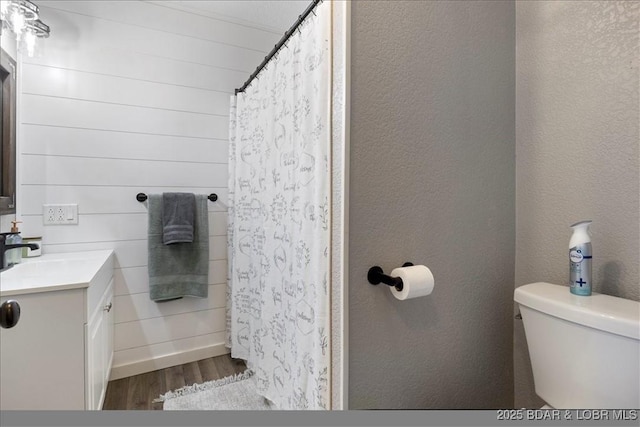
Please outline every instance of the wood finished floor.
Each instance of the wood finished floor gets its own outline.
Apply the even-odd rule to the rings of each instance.
[[[228,354],[151,372],[108,382],[107,390],[103,410],[162,410],[162,403],[152,403],[159,395],[184,386],[218,379],[242,372],[247,369],[244,361],[237,359],[232,359]]]

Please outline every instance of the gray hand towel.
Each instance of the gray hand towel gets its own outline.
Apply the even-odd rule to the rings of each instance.
[[[161,195],[149,195],[148,200],[148,268],[150,288],[150,299],[157,302],[170,300],[186,296],[190,296],[206,298],[208,294],[209,250],[209,240],[207,198],[204,194],[195,196],[194,238],[192,243],[184,243],[172,245],[163,244],[162,220],[163,204],[163,199]]]
[[[194,236],[195,203],[195,195],[191,193],[163,193],[162,208],[163,236],[163,243],[166,245],[180,243],[189,243],[193,242]]]

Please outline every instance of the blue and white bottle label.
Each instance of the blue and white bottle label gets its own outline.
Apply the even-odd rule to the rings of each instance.
[[[586,296],[591,295],[592,283],[591,279],[592,267],[591,243],[585,243],[587,244],[577,245],[569,250],[570,268],[570,292],[577,295]]]
[[[570,261],[573,263],[580,263],[583,259],[584,258],[580,250],[575,250],[575,249],[570,251]]]

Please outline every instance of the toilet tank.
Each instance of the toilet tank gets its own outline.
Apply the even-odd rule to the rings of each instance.
[[[589,297],[570,294],[569,287],[540,282],[522,286],[515,289],[514,300],[520,305],[530,356],[536,393],[547,403],[555,408],[623,409],[640,408],[640,302],[594,293]]]

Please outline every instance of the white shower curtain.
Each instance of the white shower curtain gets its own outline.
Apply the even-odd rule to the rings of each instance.
[[[329,315],[330,165],[331,33],[331,4],[325,1],[317,7],[268,65],[245,91],[232,98],[230,127],[228,248],[227,341],[232,357],[245,359],[249,369],[254,370],[259,392],[274,403],[278,409],[329,409],[329,351],[330,323]]]

